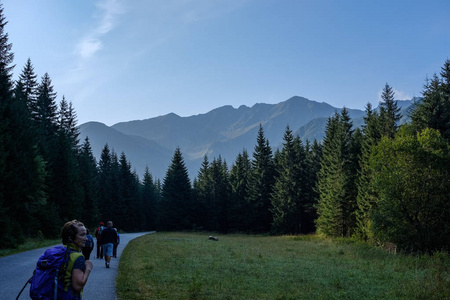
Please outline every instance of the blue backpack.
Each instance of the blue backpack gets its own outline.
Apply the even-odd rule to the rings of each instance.
[[[91,235],[87,235],[87,239],[85,245],[85,247],[89,248],[93,248],[94,246],[94,241],[92,236]]]
[[[75,297],[69,292],[64,290],[64,275],[68,265],[70,253],[74,252],[63,246],[58,246],[46,250],[44,254],[40,256],[32,276],[17,297],[17,300],[27,284],[30,283],[30,295],[31,299],[79,300],[81,297],[79,293]]]

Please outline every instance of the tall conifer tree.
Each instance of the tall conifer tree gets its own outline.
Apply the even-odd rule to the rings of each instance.
[[[251,170],[251,163],[247,151],[243,149],[243,152],[238,154],[237,158],[230,171],[230,189],[231,187],[230,196],[229,221],[230,231],[243,231],[245,232],[249,230],[249,226],[246,214],[249,210],[248,202],[246,200],[248,196],[248,187]]]
[[[260,125],[257,138],[257,144],[253,152],[252,169],[251,175],[249,181],[248,192],[248,196],[247,200],[250,207],[248,218],[250,222],[250,230],[256,232],[269,232],[273,220],[271,210],[272,206],[271,201],[271,195],[273,191],[273,187],[275,180],[275,169],[273,159],[272,150],[267,139],[265,138],[262,126]]]
[[[276,167],[277,171],[276,181],[274,185],[274,191],[271,199],[272,203],[273,221],[273,230],[278,233],[282,233],[297,234],[301,232],[301,227],[305,213],[304,205],[305,203],[304,187],[306,178],[305,173],[306,159],[303,147],[299,138],[294,138],[289,126],[285,130],[283,147],[279,157],[279,162]]]
[[[18,80],[21,84],[22,91],[25,98],[27,106],[30,112],[37,112],[37,93],[38,95],[37,86],[38,88],[37,76],[34,71],[34,68],[31,62],[31,58],[28,58],[27,62],[23,69],[21,74],[19,76],[19,80]]]
[[[373,185],[373,170],[368,163],[373,149],[381,140],[380,119],[379,114],[375,111],[373,111],[370,103],[368,103],[366,107],[366,116],[364,117],[363,134],[361,149],[361,156],[359,162],[360,166],[360,170],[357,182],[357,202],[358,208],[356,213],[357,221],[357,226],[356,235],[363,240],[371,240],[373,237],[373,222],[371,215],[376,206],[378,199],[378,195]]]
[[[395,93],[388,83],[386,83],[381,96],[382,100],[380,103],[380,128],[382,135],[386,136],[392,139],[395,135],[398,129],[398,123],[402,116],[400,112],[400,108],[398,108],[397,103],[394,99]]]
[[[162,189],[162,196],[159,213],[159,224],[162,230],[183,230],[192,228],[192,218],[191,205],[192,189],[186,166],[185,165],[180,148],[177,148],[172,159],[172,162],[165,176]]]
[[[430,128],[437,129],[446,140],[450,140],[450,70],[450,60],[447,60],[442,68],[441,74],[441,78],[435,74],[431,80],[427,79],[424,87],[423,96],[420,102],[415,104],[415,107],[411,114],[412,124],[417,131],[420,131],[426,128]]]
[[[227,166],[225,160],[224,162],[220,156],[212,161],[210,168],[210,172],[212,181],[212,200],[209,204],[209,215],[212,221],[212,226],[211,230],[216,231],[223,233],[227,233],[228,231],[229,206],[230,190],[228,175],[228,171]]]
[[[212,227],[211,222],[209,207],[213,197],[212,194],[212,181],[210,169],[210,165],[209,160],[206,154],[203,159],[202,163],[197,176],[194,181],[193,186],[193,204],[194,222],[196,227],[202,227],[207,230],[211,230]]]
[[[330,236],[348,236],[352,234],[356,223],[355,215],[356,205],[356,187],[353,174],[357,172],[352,161],[352,123],[348,115],[348,111],[344,108],[340,115],[336,112],[334,117],[328,120],[326,135],[324,141],[323,155],[321,162],[321,168],[319,173],[318,190],[320,196],[318,206],[318,218],[316,222],[319,231]]]
[[[143,230],[155,230],[156,226],[157,207],[158,203],[157,188],[154,183],[150,172],[148,167],[146,167],[143,178],[141,193],[141,195],[144,207],[144,218],[142,226]]]
[[[99,192],[98,173],[96,160],[93,154],[89,139],[87,136],[80,149],[79,162],[80,170],[82,170],[81,185],[83,192],[82,217],[83,223],[90,227],[98,226],[99,214],[98,206],[99,204]]]
[[[35,145],[36,140],[30,130],[29,115],[26,103],[26,98],[22,92],[20,84],[14,93],[11,79],[13,66],[12,64],[14,56],[11,50],[11,45],[8,41],[8,35],[5,31],[6,20],[3,14],[3,8],[0,3],[0,233],[2,237],[0,247],[9,247],[14,246],[23,239],[25,233],[35,233],[39,225],[33,217],[33,212],[45,203],[44,182],[45,173],[43,160],[38,154]]]

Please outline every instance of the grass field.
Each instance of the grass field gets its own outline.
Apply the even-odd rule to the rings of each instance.
[[[450,299],[450,259],[448,254],[440,253],[433,256],[409,256],[390,254],[380,249],[344,240],[334,240],[311,236],[263,236],[231,235],[219,236],[219,242],[208,240],[209,233],[158,233],[138,238],[130,242],[122,254],[116,284],[118,298],[122,300],[129,299]]]
[[[24,243],[13,249],[0,249],[0,257],[2,257],[19,253],[35,249],[42,248],[50,246],[61,243],[61,239],[57,239],[51,240],[40,238],[28,238],[30,239],[26,239]]]

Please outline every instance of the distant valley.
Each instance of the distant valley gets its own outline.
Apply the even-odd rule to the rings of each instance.
[[[256,141],[257,133],[261,123],[265,135],[274,149],[282,145],[284,133],[287,125],[303,142],[323,139],[328,118],[336,112],[342,110],[325,103],[321,103],[296,96],[277,104],[268,104],[258,103],[251,107],[243,106],[236,108],[225,106],[214,109],[207,113],[186,117],[181,117],[172,113],[162,116],[141,120],[117,123],[109,127],[102,123],[96,122],[90,122],[79,125],[81,143],[88,135],[94,155],[98,160],[105,143],[119,155],[124,152],[141,179],[147,165],[154,178],[163,179],[169,166],[176,147],[180,147],[182,153],[191,178],[196,176],[205,155],[211,160],[219,155],[231,166],[239,153],[246,149],[251,157]],[[349,113],[355,127],[362,126],[365,112],[361,110],[348,108]],[[398,101],[398,106],[402,108],[403,117],[402,122],[406,122],[409,109],[414,100]]]

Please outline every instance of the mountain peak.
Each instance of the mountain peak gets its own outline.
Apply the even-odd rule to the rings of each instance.
[[[323,102],[319,103],[300,96],[295,96],[276,104],[257,103],[250,107],[242,105],[237,109],[230,105],[219,107],[206,113],[187,117],[181,117],[174,113],[138,121],[122,122],[109,127],[101,123],[91,122],[80,125],[80,140],[84,140],[84,136],[89,136],[94,155],[99,158],[102,149],[106,143],[118,153],[124,151],[138,174],[142,175],[147,165],[154,178],[163,178],[170,164],[170,158],[177,146],[182,150],[186,165],[192,177],[196,175],[205,154],[210,158],[221,156],[225,160],[232,164],[242,149],[253,149],[256,143],[259,124],[263,124],[264,134],[272,146],[277,147],[282,144],[284,132],[288,124],[292,132],[297,132],[302,140],[322,140],[327,119],[340,109]],[[354,124],[359,124],[363,118],[364,110],[349,109],[350,117],[355,120]]]

